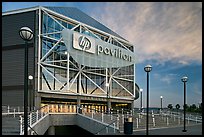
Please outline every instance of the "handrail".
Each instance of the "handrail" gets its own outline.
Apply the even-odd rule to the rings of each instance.
[[[29,113],[36,112],[34,111],[41,110],[43,108],[47,107],[48,106],[50,105],[45,105],[41,107],[40,108],[29,111]]]
[[[37,133],[28,123],[28,127],[33,131],[38,135],[40,134],[37,134]]]
[[[98,134],[99,133],[107,127],[108,127],[114,123],[118,121],[116,120],[113,121],[113,122],[107,125],[97,132],[94,134]]]
[[[47,113],[50,113],[48,112],[43,112],[42,109],[46,107],[50,107],[47,105],[40,107],[39,109],[33,110],[29,112],[28,123],[27,125],[31,128],[30,129],[34,131],[35,132],[31,127],[31,126],[37,122],[42,118],[45,117]],[[24,122],[23,123],[24,119],[24,114],[23,114],[21,115],[20,116],[20,135],[22,135],[23,134]],[[36,114],[36,118],[34,122],[32,122],[32,116],[35,112]],[[40,112],[42,113],[38,114],[40,110]]]

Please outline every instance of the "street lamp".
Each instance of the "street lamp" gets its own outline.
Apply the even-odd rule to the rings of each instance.
[[[161,102],[161,112],[162,110],[162,102],[163,96],[160,96]]]
[[[29,75],[28,80],[29,78],[29,83],[31,84],[29,84],[31,89],[29,93],[30,93],[29,97],[30,97],[29,105],[30,111],[31,111],[32,104],[31,106],[32,102],[32,84],[31,83],[33,79],[33,76],[31,75]]]
[[[147,110],[146,121],[146,135],[148,135],[148,120],[149,106],[149,73],[152,69],[152,66],[150,65],[146,65],[144,69],[147,73],[147,106],[146,110],[147,108],[146,112]]]
[[[27,45],[28,41],[31,41],[33,37],[33,33],[31,29],[27,27],[23,27],[19,30],[19,34],[21,38],[25,41],[25,57],[24,72],[24,135],[25,135],[29,134],[27,133],[28,125],[28,110],[27,108],[28,104],[28,43]]]
[[[141,99],[140,109],[142,113],[142,107],[143,109],[142,104],[142,93],[143,89],[140,89],[141,96],[140,100]]]
[[[185,121],[186,113],[186,82],[188,81],[188,77],[185,76],[181,78],[182,82],[184,82],[184,130],[181,131],[186,132],[187,131],[185,126],[187,125],[185,125],[186,123],[185,124],[186,119]]]

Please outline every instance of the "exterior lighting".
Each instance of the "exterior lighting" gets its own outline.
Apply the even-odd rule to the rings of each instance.
[[[185,76],[181,78],[181,80],[184,84],[184,129],[181,131],[186,132],[187,131],[186,128],[186,121],[185,123],[186,119],[185,121],[186,117],[186,82],[188,81],[188,77]]]
[[[161,112],[162,110],[162,102],[163,96],[160,96],[161,102]]]
[[[152,66],[150,65],[146,65],[144,69],[145,71],[146,73],[147,71],[147,104],[146,113],[147,111],[146,120],[147,118],[146,123],[146,135],[148,135],[148,120],[149,106],[149,73],[152,69]]]
[[[28,44],[27,42],[32,40],[33,36],[33,33],[31,29],[27,27],[23,27],[19,30],[19,34],[21,38],[25,41],[25,57],[24,72],[24,135],[28,135],[27,130],[28,132],[27,128],[28,130],[28,107],[27,109],[28,105]]]

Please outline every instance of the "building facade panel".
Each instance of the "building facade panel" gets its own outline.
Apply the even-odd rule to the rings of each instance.
[[[2,86],[9,86],[24,85],[24,64],[25,56],[24,58],[25,49],[23,48],[19,48],[17,49],[3,50],[2,53]],[[34,73],[33,67],[34,65],[34,49],[33,47],[29,47],[28,65],[28,73],[29,75],[33,75]]]
[[[2,93],[2,106],[9,106],[7,105],[14,107],[21,107],[21,111],[24,103],[24,95],[22,91],[23,91],[23,88],[20,89],[13,89],[3,90]]]
[[[3,47],[8,46],[22,44],[24,44],[24,41],[20,38],[19,33],[20,28],[24,26],[30,27],[33,31],[34,30],[35,16],[35,11],[31,11],[33,12],[27,12],[18,14],[14,14],[5,16],[2,16],[2,40],[3,38],[2,45]]]

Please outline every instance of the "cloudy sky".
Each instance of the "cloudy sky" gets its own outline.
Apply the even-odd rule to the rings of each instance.
[[[168,104],[172,104],[174,108],[177,103],[183,106],[183,84],[180,79],[186,75],[189,79],[187,83],[187,104],[196,104],[201,103],[202,99],[202,3],[192,2],[155,2],[116,2],[118,3],[110,2],[55,2],[51,3],[43,2],[40,3],[36,2],[2,2],[2,12],[22,8],[37,6],[39,5],[44,6],[61,6],[76,7],[108,27],[126,39],[135,46],[135,54],[137,55],[136,72],[136,82],[143,91],[143,105],[146,106],[146,74],[144,71],[144,65],[151,64],[153,68],[150,74],[150,107],[160,107],[160,96],[163,95],[163,105],[165,108]],[[140,99],[135,101],[135,107],[139,107],[140,103]]]

